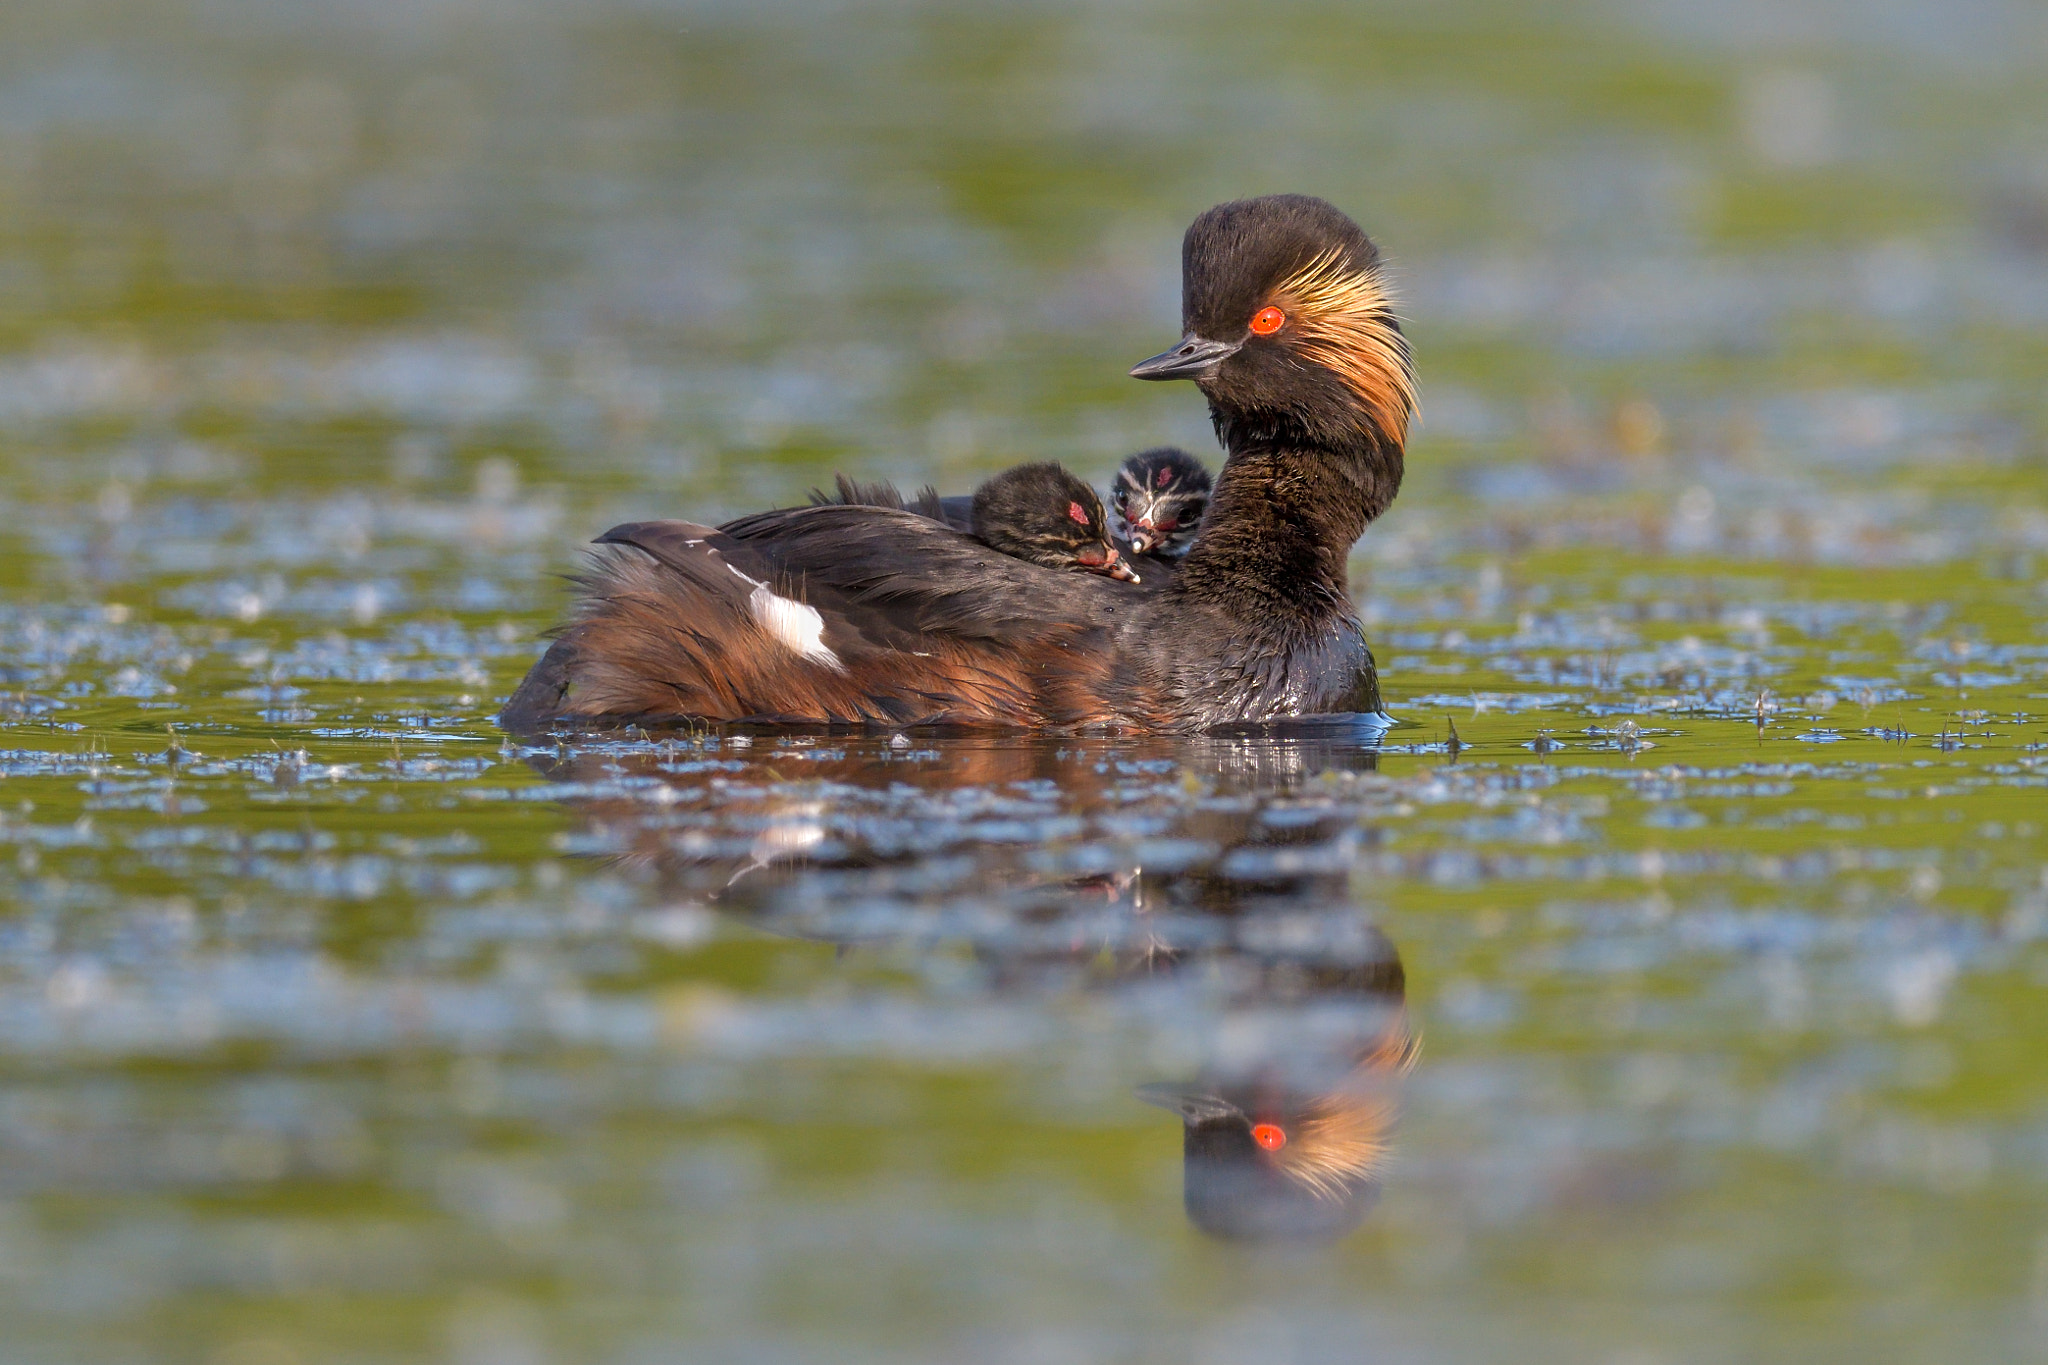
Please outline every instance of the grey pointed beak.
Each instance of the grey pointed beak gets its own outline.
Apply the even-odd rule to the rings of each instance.
[[[1149,380],[1204,379],[1213,375],[1217,366],[1239,349],[1243,342],[1218,342],[1189,333],[1175,346],[1167,351],[1141,362],[1130,370],[1131,377]]]

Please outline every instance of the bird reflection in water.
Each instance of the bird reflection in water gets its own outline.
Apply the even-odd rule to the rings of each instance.
[[[1370,960],[1353,964],[1231,951],[1224,962],[1246,981],[1225,1017],[1220,1044],[1199,1079],[1190,1084],[1154,1083],[1138,1088],[1139,1098],[1177,1112],[1183,1123],[1184,1190],[1187,1215],[1204,1233],[1242,1240],[1335,1238],[1354,1228],[1378,1199],[1397,1109],[1399,1084],[1413,1065],[1417,1046],[1406,1020],[1404,970],[1392,944],[1374,929],[1378,952]]]
[[[978,734],[944,737],[736,734],[564,747],[533,759],[583,817],[592,842],[673,893],[721,906],[766,929],[849,946],[880,941],[969,948],[993,991],[1044,997],[1057,990],[1135,991],[1149,983],[1188,986],[1206,1002],[1193,1076],[1139,1085],[1137,1098],[1175,1112],[1183,1125],[1185,1211],[1201,1231],[1230,1239],[1330,1239],[1353,1229],[1378,1199],[1398,1106],[1398,1090],[1416,1055],[1399,952],[1353,903],[1347,882],[1356,853],[1378,836],[1346,794],[1377,766],[1371,736],[1343,725],[1143,741]]]

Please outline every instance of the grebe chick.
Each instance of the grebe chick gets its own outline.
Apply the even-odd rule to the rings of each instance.
[[[1015,466],[983,483],[972,498],[972,535],[993,550],[1046,567],[1095,573],[1134,583],[1140,578],[1113,543],[1102,503],[1093,489],[1053,461]]]
[[[889,482],[865,482],[836,474],[834,494],[811,489],[811,506],[859,506],[911,512],[967,534],[997,552],[1055,569],[1093,572],[1135,583],[1140,578],[1109,535],[1103,507],[1094,490],[1053,462],[1017,466],[983,483],[973,495],[942,497],[929,484],[909,498]]]
[[[1210,474],[1196,457],[1176,447],[1161,446],[1128,457],[1119,468],[1112,489],[1111,505],[1117,528],[1134,553],[1175,561],[1187,552],[1208,502],[1212,484]]]

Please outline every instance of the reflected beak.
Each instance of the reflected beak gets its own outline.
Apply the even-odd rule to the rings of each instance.
[[[1133,1093],[1142,1102],[1179,1113],[1185,1123],[1201,1123],[1246,1119],[1243,1111],[1226,1099],[1212,1091],[1197,1086],[1168,1083],[1155,1083],[1137,1087]]]
[[[1189,333],[1176,346],[1133,367],[1129,372],[1132,377],[1149,380],[1193,379],[1198,381],[1213,376],[1218,365],[1241,348],[1242,342],[1217,342]]]

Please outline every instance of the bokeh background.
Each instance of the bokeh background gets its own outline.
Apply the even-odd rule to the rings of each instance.
[[[2018,0],[1586,0],[1582,3],[664,3],[660,0],[7,0],[0,18],[0,1156],[0,1360],[205,1362],[1455,1360],[2034,1360],[2048,1337],[2048,1091],[2039,1080],[2048,529],[2048,8]],[[945,932],[870,960],[759,933],[631,868],[489,725],[562,602],[578,544],[611,522],[672,513],[706,521],[798,498],[836,470],[959,491],[1011,461],[1054,457],[1101,483],[1122,454],[1167,439],[1215,453],[1196,394],[1123,374],[1177,335],[1179,232],[1214,201],[1284,189],[1322,194],[1359,218],[1391,257],[1424,395],[1406,491],[1359,547],[1357,586],[1400,719],[1377,782],[1319,788],[1336,898],[1295,907],[1370,916],[1406,955],[1424,1053],[1384,1207],[1340,1248],[1272,1255],[1206,1243],[1180,1219],[1177,1136],[1129,1091],[1185,1060],[1149,996],[991,984]],[[1091,823],[1045,792],[890,810],[950,853],[917,888],[860,886],[885,922],[910,902],[979,914],[987,846],[1121,849],[1209,791],[1202,760],[1162,760],[1146,829]],[[1446,717],[1476,746],[1446,778]]]
[[[2041,14],[2023,4],[1234,7],[334,3],[28,4],[8,14],[0,172],[7,362],[0,395],[12,431],[98,428],[9,493],[29,505],[169,479],[283,495],[313,487],[391,490],[515,497],[543,490],[574,524],[520,520],[504,533],[555,559],[608,506],[752,509],[837,466],[958,485],[1011,458],[1051,453],[1092,470],[1163,431],[1204,443],[1200,405],[1122,377],[1175,326],[1177,235],[1194,212],[1223,198],[1287,189],[1322,193],[1366,223],[1395,261],[1428,394],[1417,471],[1514,456],[1514,474],[1463,469],[1463,497],[1582,499],[1623,483],[1855,476],[1806,505],[1801,528],[1756,526],[1736,488],[1684,533],[1734,547],[1802,533],[1842,560],[1914,495],[2020,458],[2038,427],[2048,230]],[[148,554],[162,536],[131,528],[111,552]]]

